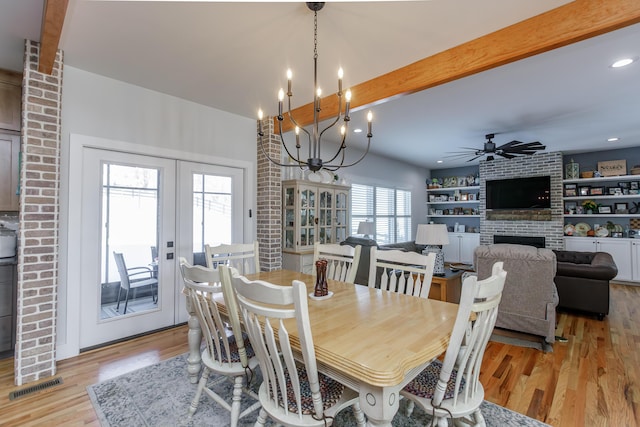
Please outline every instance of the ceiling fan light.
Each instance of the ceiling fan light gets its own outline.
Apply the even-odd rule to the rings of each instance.
[[[610,142],[615,142],[619,141],[619,138],[617,137],[610,137],[612,138],[608,138],[607,141]]]

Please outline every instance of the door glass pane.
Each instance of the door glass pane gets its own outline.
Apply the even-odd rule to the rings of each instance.
[[[105,319],[145,311],[157,309],[158,282],[157,275],[158,221],[159,191],[159,170],[155,168],[145,168],[106,163],[102,165],[102,199],[101,284],[101,319]]]
[[[213,246],[232,243],[232,177],[223,176],[193,173],[193,247],[194,259],[201,258],[195,255],[204,253],[205,243]]]

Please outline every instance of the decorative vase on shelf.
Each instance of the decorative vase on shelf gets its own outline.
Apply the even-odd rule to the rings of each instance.
[[[585,212],[590,215],[593,214],[593,210],[589,209]]]
[[[566,164],[565,167],[565,179],[578,179],[579,177],[579,164],[575,163],[573,159],[571,159],[570,163]]]

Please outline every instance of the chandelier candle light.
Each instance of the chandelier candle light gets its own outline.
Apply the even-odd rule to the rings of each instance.
[[[368,153],[372,136],[372,114],[369,110],[367,117],[368,123],[366,151],[357,161],[345,164],[346,141],[350,116],[351,91],[347,90],[343,95],[342,87],[343,71],[341,67],[338,72],[338,115],[332,123],[321,131],[319,129],[319,123],[321,108],[321,97],[322,93],[317,81],[317,12],[323,8],[325,2],[307,2],[307,7],[314,12],[314,79],[313,122],[311,132],[299,126],[291,113],[292,83],[292,71],[287,69],[287,83],[288,113],[289,119],[295,127],[295,156],[285,143],[282,130],[284,100],[285,92],[281,88],[278,94],[278,113],[277,118],[281,143],[289,157],[293,159],[293,163],[286,164],[269,156],[264,147],[264,133],[262,127],[263,113],[261,108],[258,113],[258,134],[260,138],[260,146],[263,153],[271,162],[280,166],[307,168],[313,172],[324,168],[330,171],[335,171],[342,167],[352,166],[360,162]],[[338,123],[340,119],[344,120],[340,130],[340,146],[333,156],[327,162],[321,158],[321,147],[323,134]],[[300,156],[300,130],[307,135],[308,155],[306,160]],[[344,94],[345,100],[344,115],[342,109],[343,104],[342,99]]]

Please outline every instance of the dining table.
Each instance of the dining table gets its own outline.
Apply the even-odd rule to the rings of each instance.
[[[246,275],[249,280],[263,280],[277,285],[290,286],[294,279],[304,282],[310,295],[308,302],[309,314],[315,352],[319,371],[357,391],[361,408],[367,417],[367,426],[391,426],[391,422],[399,407],[400,390],[438,356],[446,351],[457,313],[457,304],[407,295],[328,279],[328,290],[333,294],[327,299],[312,299],[315,283],[315,276],[288,270],[277,270]],[[199,372],[200,354],[199,322],[189,319],[189,343],[190,353],[188,360],[190,374]],[[225,313],[224,300],[219,300],[220,310]]]

